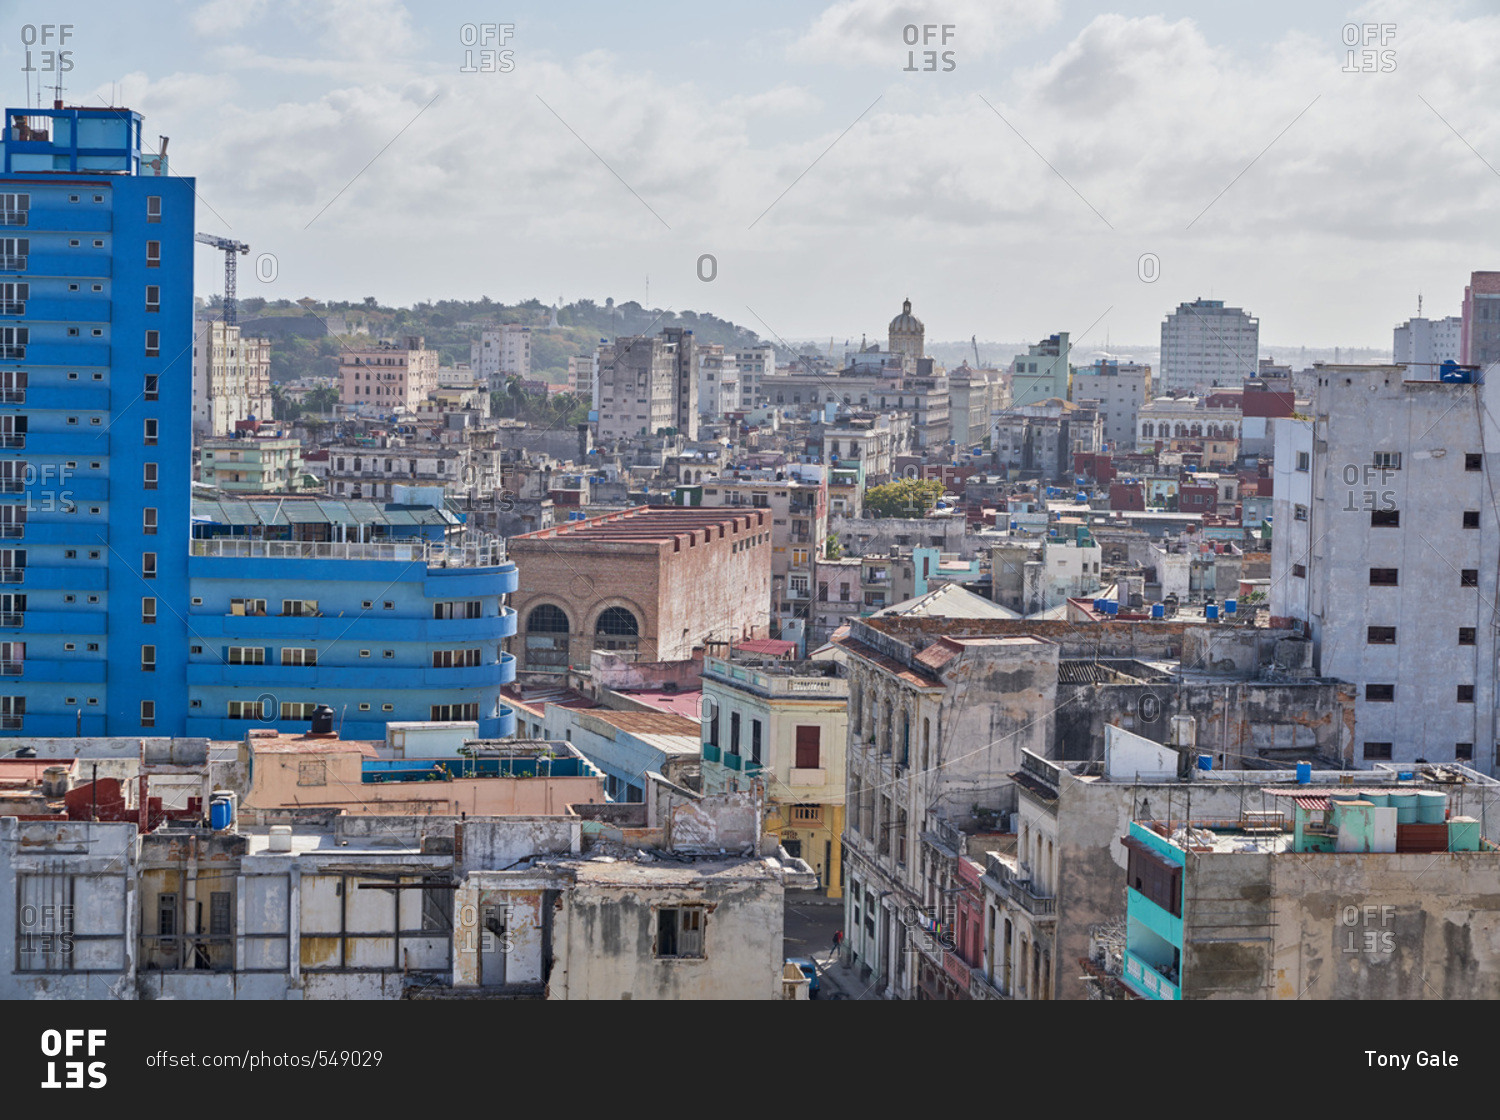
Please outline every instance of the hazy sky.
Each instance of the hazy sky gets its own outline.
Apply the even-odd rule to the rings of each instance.
[[[66,103],[127,105],[145,114],[147,136],[169,135],[172,171],[197,179],[199,228],[250,242],[239,294],[408,302],[442,298],[647,299],[657,306],[706,310],[780,337],[878,336],[908,295],[932,339],[1037,337],[1067,329],[1086,344],[1155,342],[1162,317],[1184,299],[1221,298],[1260,317],[1262,343],[1389,346],[1391,326],[1413,314],[1419,290],[1428,316],[1456,314],[1469,271],[1500,267],[1500,114],[1494,110],[1500,19],[1494,3],[1079,4],[1052,0],[711,4],[227,0],[127,3],[0,3],[0,62],[10,107],[25,103],[24,39],[44,24],[72,24]],[[221,257],[204,246],[196,257],[199,294],[221,290]],[[952,51],[952,70],[923,71],[923,50]],[[907,45],[905,26],[934,25],[934,43]],[[252,262],[274,253],[277,279],[258,283]],[[701,254],[715,256],[717,278],[698,279]]]

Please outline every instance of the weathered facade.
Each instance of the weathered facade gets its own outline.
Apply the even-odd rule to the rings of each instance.
[[[946,859],[954,843],[943,836],[986,831],[1017,806],[1012,773],[1026,748],[1044,754],[1053,732],[1051,713],[1056,701],[1058,646],[1036,636],[949,636],[956,628],[947,619],[873,619],[853,620],[848,637],[838,643],[848,655],[850,699],[846,843],[846,939],[857,964],[868,970],[887,994],[904,998],[912,995],[916,982],[909,955],[913,915],[932,905],[933,878],[927,872],[929,860]]]
[[[588,666],[592,649],[603,649],[643,661],[687,660],[704,641],[766,637],[771,596],[771,519],[768,510],[745,508],[733,511],[677,507],[640,507],[617,514],[566,523],[509,540],[509,558],[525,573],[515,605],[519,621],[516,649],[519,673],[565,674],[569,666]]]

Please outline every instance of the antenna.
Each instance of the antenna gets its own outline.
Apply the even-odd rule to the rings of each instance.
[[[1422,295],[1419,290],[1417,305],[1417,317],[1422,318]]]

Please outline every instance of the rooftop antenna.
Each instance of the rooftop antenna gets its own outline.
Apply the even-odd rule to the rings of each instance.
[[[1419,290],[1417,305],[1417,317],[1421,319],[1422,313],[1422,295]]]

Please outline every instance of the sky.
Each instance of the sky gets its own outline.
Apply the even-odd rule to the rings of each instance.
[[[1158,341],[1161,319],[1184,300],[1218,298],[1260,318],[1262,344],[1390,347],[1392,327],[1415,314],[1456,315],[1470,271],[1500,268],[1500,115],[1494,111],[1494,59],[1500,56],[1500,8],[1492,3],[1073,3],[1062,0],[841,0],[835,3],[400,3],[395,0],[190,0],[135,3],[0,2],[0,75],[13,108],[56,80],[58,25],[67,25],[66,104],[125,105],[142,113],[151,145],[168,135],[171,171],[196,180],[198,229],[250,243],[238,280],[240,297],[378,300],[387,305],[448,298],[626,300],[715,313],[776,339],[880,337],[906,297],[934,340],[1039,338],[1066,329],[1085,348]],[[201,246],[195,259],[198,295],[222,291],[221,256]]]

